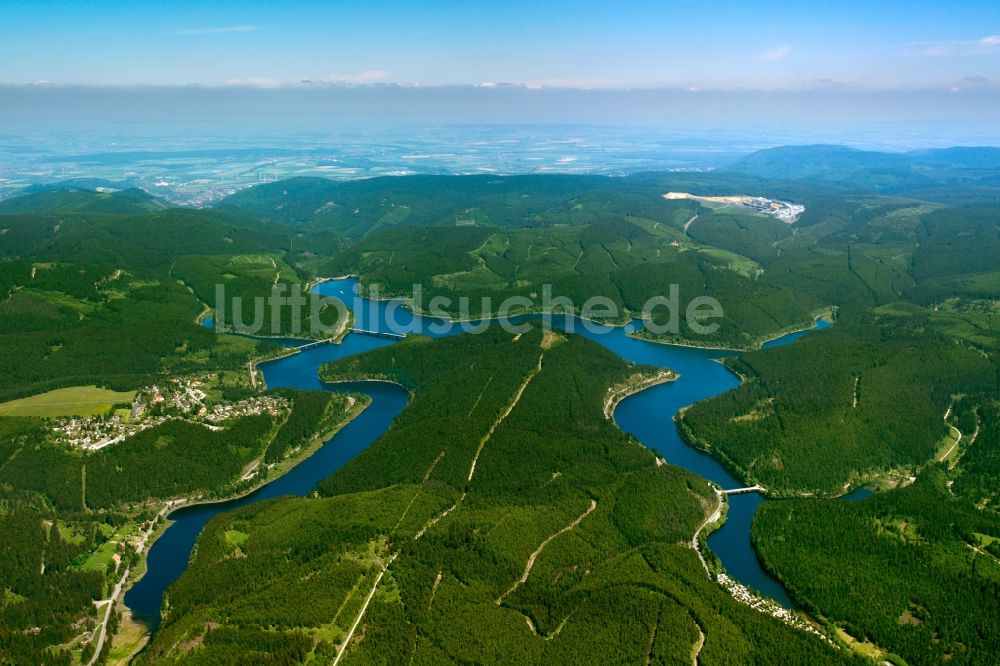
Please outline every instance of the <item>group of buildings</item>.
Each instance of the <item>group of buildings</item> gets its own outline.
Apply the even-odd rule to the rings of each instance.
[[[73,446],[93,451],[120,443],[130,436],[161,424],[170,419],[181,419],[201,424],[211,429],[220,429],[229,421],[248,416],[263,414],[277,416],[289,410],[289,402],[284,398],[276,396],[255,396],[237,401],[211,400],[202,380],[176,378],[161,387],[156,385],[144,388],[137,393],[127,417],[120,412],[108,416],[74,417],[55,419],[52,429],[58,440]]]

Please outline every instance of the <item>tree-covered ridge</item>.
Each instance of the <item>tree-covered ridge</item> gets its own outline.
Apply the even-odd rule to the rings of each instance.
[[[982,547],[1000,540],[1000,519],[995,512],[976,509],[968,499],[950,492],[942,469],[929,469],[910,486],[882,493],[856,503],[840,500],[786,500],[766,504],[754,520],[753,541],[765,565],[783,581],[793,598],[816,616],[828,618],[856,638],[903,657],[908,664],[978,664],[993,663],[1000,648],[1000,558]],[[977,439],[971,450],[984,443]]]
[[[1000,177],[1000,149],[993,147],[961,147],[919,150],[902,153],[892,153],[861,150],[835,145],[807,145],[803,146],[784,146],[761,150],[739,160],[727,168],[733,172],[767,178],[802,179],[835,182],[882,192],[902,193],[928,200],[960,204],[968,202],[997,202],[997,184]]]
[[[317,179],[297,179],[250,188],[232,197],[229,202],[293,227],[311,238],[340,233],[350,239],[347,247],[327,261],[295,251],[295,261],[321,274],[359,273],[366,284],[379,284],[383,294],[409,296],[414,283],[421,283],[425,295],[469,296],[471,315],[480,314],[482,299],[539,294],[543,284],[551,284],[554,291],[581,301],[596,295],[610,298],[620,310],[638,313],[650,295],[663,295],[671,284],[678,284],[685,300],[707,293],[721,302],[727,315],[720,331],[711,336],[665,335],[660,338],[710,346],[753,348],[772,335],[806,324],[810,315],[830,305],[855,311],[904,300],[923,307],[938,306],[949,298],[994,299],[1000,297],[1000,253],[992,250],[998,242],[996,192],[985,199],[970,191],[979,207],[955,208],[950,197],[911,198],[905,189],[888,195],[808,181],[769,180],[742,174],[639,174],[615,179],[593,176],[427,176],[339,183]],[[804,204],[805,211],[793,226],[737,206],[678,199],[663,200],[668,190],[706,195],[748,193]],[[979,158],[964,154],[942,155],[928,158],[946,170]],[[959,325],[963,335],[977,337],[966,317]],[[462,314],[454,304],[448,314]]]
[[[63,214],[72,213],[102,213],[123,215],[130,214],[140,214],[162,210],[172,207],[168,203],[140,189],[132,188],[113,192],[97,191],[81,186],[44,189],[0,202],[0,214],[29,213]]]
[[[0,544],[0,662],[17,664],[72,663],[74,657],[93,649],[91,638],[98,620],[94,602],[107,597],[123,572],[140,558],[135,545],[146,521],[153,519],[165,499],[185,497],[216,498],[250,490],[276,472],[274,465],[291,465],[295,454],[345,422],[358,406],[356,398],[340,394],[283,390],[279,394],[291,401],[291,409],[278,417],[265,414],[238,418],[217,431],[188,421],[171,420],[130,437],[124,442],[90,454],[54,444],[42,419],[0,418]]]
[[[758,482],[774,494],[839,494],[852,485],[862,483],[900,468],[915,469],[934,457],[948,430],[943,417],[957,394],[996,396],[997,392],[997,368],[987,355],[906,320],[859,318],[809,336],[791,346],[745,354],[731,364],[746,380],[736,390],[690,407],[680,419],[681,430],[692,443],[709,449],[747,482]]]
[[[261,254],[187,255],[179,257],[171,264],[170,273],[192,291],[212,311],[216,331],[248,333],[262,337],[293,336],[303,338],[329,339],[342,331],[347,322],[341,319],[342,312],[333,303],[318,303],[318,312],[314,315],[314,305],[309,286],[304,280],[305,275],[299,268],[288,263],[289,255]],[[271,296],[288,300],[275,311],[271,305]]]
[[[290,240],[282,228],[237,209],[190,210],[172,208],[150,212],[94,212],[89,204],[95,193],[58,191],[43,196],[58,196],[67,212],[35,212],[0,216],[0,343],[7,352],[0,357],[0,401],[57,387],[90,383],[131,389],[169,373],[241,367],[250,357],[266,353],[260,344],[225,341],[196,323],[196,319],[215,298],[214,284],[225,284],[230,294],[249,300],[245,318],[252,322],[254,298],[268,296],[279,274],[284,283],[304,281],[297,269],[282,261]]]
[[[677,290],[679,325],[675,332],[659,335],[659,339],[683,340],[707,346],[753,348],[780,329],[806,325],[824,304],[811,296],[760,278],[762,268],[755,261],[727,250],[695,243],[682,232],[684,222],[695,214],[690,208],[678,207],[666,225],[648,219],[632,218],[550,229],[504,229],[488,227],[396,227],[371,234],[335,258],[323,271],[330,274],[359,273],[366,284],[377,284],[382,294],[410,298],[415,284],[420,284],[423,309],[429,308],[435,298],[447,297],[449,305],[439,308],[449,317],[497,315],[505,298],[516,297],[531,301],[530,310],[551,309],[542,298],[549,291],[557,308],[583,310],[595,296],[606,300],[615,310],[605,315],[604,305],[592,315],[620,323],[641,315],[653,297],[663,297]],[[707,295],[719,301],[726,315],[715,322],[720,329],[711,335],[698,335],[688,328],[684,314],[690,301]],[[671,313],[661,305],[652,310],[654,322],[666,322]],[[469,304],[463,312],[463,297]]]
[[[538,327],[515,337],[494,328],[484,333],[431,341],[420,337],[324,367],[323,379],[374,377],[396,381],[411,389],[411,402],[383,438],[319,486],[321,498],[276,500],[215,518],[206,528],[190,568],[169,591],[170,611],[142,660],[150,662],[218,663],[268,659],[265,652],[277,649],[289,661],[330,661],[348,635],[352,637],[344,658],[350,663],[452,663],[474,661],[513,663],[598,663],[612,654],[624,662],[689,662],[695,654],[701,663],[758,663],[790,658],[810,663],[834,662],[849,656],[737,603],[706,576],[689,542],[713,500],[709,485],[677,467],[657,465],[654,457],[602,416],[607,386],[641,371],[582,338],[544,333]]]
[[[345,419],[354,403],[341,394],[283,391],[292,401],[291,411],[278,417],[263,414],[240,417],[220,429],[174,418],[133,435],[120,445],[112,445],[91,453],[54,443],[37,420],[29,420],[38,425],[27,435],[21,418],[4,418],[4,457],[0,464],[0,483],[14,490],[38,492],[57,510],[109,509],[153,500],[194,495],[223,496],[232,492],[248,464],[258,459],[268,464],[282,461],[291,452]],[[258,483],[267,476],[265,464],[257,474],[244,480]]]
[[[484,175],[384,177],[350,181],[336,181],[320,178],[296,178],[252,187],[230,196],[223,203],[251,211],[259,216],[302,229],[325,227],[355,240],[371,232],[395,225],[448,226],[465,223],[506,228],[534,228],[587,224],[612,216],[629,215],[648,217],[662,207],[661,195],[671,189],[680,191],[703,190],[703,194],[731,194],[733,186],[741,191],[770,187],[784,198],[798,198],[811,191],[830,192],[832,187],[790,184],[737,175],[647,173],[618,178],[557,174],[509,176]]]

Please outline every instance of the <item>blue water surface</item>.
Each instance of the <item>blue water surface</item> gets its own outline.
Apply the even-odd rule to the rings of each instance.
[[[125,603],[136,616],[158,627],[164,592],[186,569],[195,541],[207,521],[215,515],[280,495],[306,496],[320,480],[332,474],[382,435],[407,403],[407,392],[397,385],[375,382],[324,384],[318,378],[319,367],[325,363],[395,343],[392,339],[352,332],[341,343],[314,346],[284,358],[260,364],[267,386],[366,393],[373,399],[371,405],[308,458],[281,477],[242,498],[224,502],[180,508],[168,515],[172,523],[149,550],[146,575],[125,594]],[[566,316],[553,316],[552,325],[585,336],[630,361],[670,369],[680,374],[679,380],[648,388],[621,401],[613,414],[618,425],[669,462],[682,467],[727,489],[742,485],[712,457],[683,443],[672,418],[679,409],[737,387],[739,379],[718,360],[736,353],[654,343],[627,336],[625,328],[603,326]],[[733,578],[789,607],[794,605],[780,584],[763,570],[750,543],[750,529],[755,511],[766,500],[756,492],[729,496],[729,512],[725,525],[710,535],[707,542]],[[315,288],[322,295],[339,299],[353,310],[357,330],[420,333],[437,337],[462,333],[463,326],[414,314],[395,301],[374,301],[360,296],[356,277],[323,282]],[[826,329],[830,322],[819,320],[816,329],[794,332],[764,344],[764,349],[792,343],[813,330]],[[278,340],[287,346],[302,346],[303,340]],[[201,322],[211,328],[215,321],[210,315]],[[860,499],[860,489],[847,498]],[[634,321],[631,330],[642,324]]]

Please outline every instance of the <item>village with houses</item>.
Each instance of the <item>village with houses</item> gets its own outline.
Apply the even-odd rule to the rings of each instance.
[[[159,425],[171,419],[180,419],[201,424],[212,430],[222,429],[226,423],[242,417],[263,414],[276,416],[289,410],[289,402],[285,398],[265,395],[251,397],[235,401],[213,400],[209,396],[207,378],[173,378],[161,385],[154,385],[138,390],[129,410],[120,409],[108,416],[68,417],[53,419],[52,430],[58,441],[90,451],[95,451],[120,443],[130,436]]]

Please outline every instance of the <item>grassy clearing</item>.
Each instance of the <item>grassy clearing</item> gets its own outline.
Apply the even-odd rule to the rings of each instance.
[[[935,459],[939,462],[951,461],[955,459],[959,450],[958,444],[961,439],[961,432],[952,426],[949,426],[949,433],[942,440],[939,446]]]
[[[702,254],[711,256],[724,262],[728,269],[744,277],[753,278],[760,276],[763,272],[761,265],[749,258],[731,251],[715,248],[704,248],[699,250]]]
[[[976,536],[979,541],[980,546],[985,547],[990,545],[995,542],[1000,541],[1000,537],[996,537],[986,534],[974,532],[974,536]]]
[[[105,571],[111,564],[112,559],[115,553],[118,552],[118,541],[109,541],[102,544],[99,548],[92,552],[85,562],[80,566],[81,570],[88,571]]]
[[[838,627],[836,630],[837,637],[857,653],[869,658],[877,660],[883,656],[886,652],[870,642],[863,641],[859,641],[842,629]]]
[[[245,543],[249,536],[249,534],[245,532],[237,530],[228,530],[223,534],[227,545],[234,546],[240,546]]]
[[[131,612],[127,608],[123,607],[122,619],[119,631],[113,637],[107,663],[122,666],[131,662],[131,658],[142,646],[148,638],[148,627],[132,618]]]
[[[91,416],[106,414],[115,404],[132,402],[135,395],[134,391],[119,392],[90,385],[58,389],[41,394],[0,404],[0,416],[44,417]]]
[[[59,536],[63,541],[76,545],[83,543],[87,540],[86,536],[77,530],[69,526],[63,520],[58,520],[56,523],[56,529],[58,530]]]

